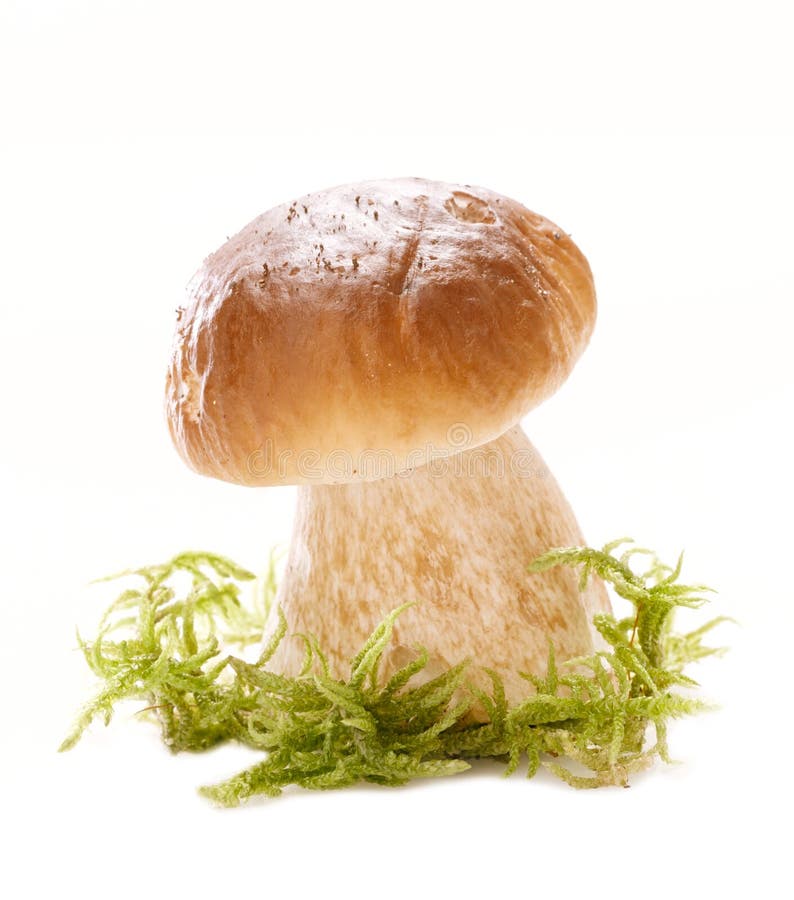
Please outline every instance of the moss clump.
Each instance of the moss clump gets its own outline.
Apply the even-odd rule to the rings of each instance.
[[[702,637],[722,619],[715,619],[684,635],[671,630],[675,608],[702,606],[706,587],[678,584],[681,565],[666,567],[646,550],[619,540],[599,550],[579,547],[549,551],[531,564],[531,572],[561,565],[580,567],[583,585],[594,572],[634,607],[631,616],[597,615],[593,623],[611,649],[559,664],[550,645],[546,676],[522,674],[528,683],[526,700],[509,707],[499,673],[488,671],[492,687],[486,692],[467,684],[467,660],[418,687],[413,678],[428,662],[424,651],[387,681],[379,678],[379,663],[404,604],[387,616],[356,655],[345,679],[330,672],[321,647],[308,635],[303,671],[293,679],[268,670],[267,664],[286,632],[286,621],[256,662],[247,662],[223,649],[258,642],[276,588],[273,559],[252,607],[241,604],[240,587],[255,576],[221,556],[204,553],[182,553],[166,563],[121,574],[138,577],[139,586],[125,590],[107,611],[92,642],[77,637],[86,660],[104,686],[85,707],[60,750],[72,748],[95,717],[110,721],[115,706],[124,699],[144,700],[146,712],[159,720],[164,741],[174,752],[203,750],[230,739],[264,751],[262,761],[222,783],[200,789],[205,796],[230,807],[256,794],[275,797],[289,784],[311,789],[339,788],[362,781],[397,786],[415,778],[449,775],[469,768],[468,758],[495,757],[505,761],[509,775],[525,760],[528,777],[543,766],[575,788],[627,784],[630,774],[649,766],[657,757],[669,762],[666,735],[669,720],[705,709],[704,702],[684,692],[697,684],[683,672],[687,664],[719,650],[702,645]],[[467,715],[475,703],[488,711],[488,724],[473,723]],[[637,573],[631,563],[646,555],[646,571]]]

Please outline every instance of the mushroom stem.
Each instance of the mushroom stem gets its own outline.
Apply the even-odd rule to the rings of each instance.
[[[517,672],[545,673],[550,640],[559,660],[591,652],[598,639],[592,628],[593,613],[610,610],[604,586],[594,577],[580,593],[576,574],[564,566],[531,575],[527,565],[549,548],[582,544],[583,538],[567,501],[523,431],[517,425],[495,441],[390,478],[348,484],[301,486],[289,558],[277,600],[287,619],[288,634],[314,634],[327,655],[333,673],[347,675],[349,661],[387,612],[406,601],[417,601],[395,623],[393,640],[384,657],[384,675],[406,663],[421,645],[429,652],[428,678],[464,658],[471,659],[473,680],[481,680],[483,666],[495,669],[503,676],[509,700],[526,695],[527,685]],[[282,642],[270,665],[291,676],[298,673],[304,657],[303,641],[290,636]],[[278,621],[274,609],[266,627],[265,640],[274,632]]]

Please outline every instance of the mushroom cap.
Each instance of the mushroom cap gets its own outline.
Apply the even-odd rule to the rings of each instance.
[[[412,469],[433,457],[475,447],[499,436],[561,385],[587,344],[595,322],[596,300],[590,267],[572,240],[555,225],[513,200],[482,188],[409,178],[355,183],[313,193],[260,215],[207,259],[189,284],[187,306],[180,310],[166,386],[166,410],[172,438],[183,459],[199,473],[247,485],[348,482],[386,477]]]

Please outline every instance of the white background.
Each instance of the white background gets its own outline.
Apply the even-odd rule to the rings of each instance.
[[[4,887],[14,897],[76,892],[81,896],[327,896],[629,896],[783,896],[787,877],[790,720],[792,489],[791,458],[794,205],[790,30],[782,3],[330,3],[4,2],[0,5],[2,336],[3,761]],[[570,230],[592,263],[600,298],[599,323],[589,350],[562,391],[523,423],[563,486],[593,544],[628,533],[669,557],[686,548],[686,575],[720,588],[713,609],[742,620],[718,635],[733,651],[698,671],[706,693],[722,710],[672,729],[672,749],[682,763],[636,778],[630,790],[573,791],[547,777],[500,779],[498,767],[480,766],[472,775],[395,790],[365,788],[332,794],[299,793],[231,812],[215,810],[195,794],[194,786],[232,774],[250,755],[229,748],[201,757],[171,757],[128,708],[65,756],[54,751],[92,682],[74,648],[74,624],[88,631],[108,596],[85,585],[93,577],[189,548],[210,547],[257,568],[272,543],[289,541],[292,489],[246,489],[198,478],[182,465],[169,443],[160,402],[176,305],[200,259],[262,210],[303,193],[346,181],[407,174],[484,185],[516,198]]]

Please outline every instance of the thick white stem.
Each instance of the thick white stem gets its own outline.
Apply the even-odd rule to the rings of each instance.
[[[522,430],[517,426],[494,442],[400,476],[375,481],[302,487],[286,571],[278,597],[291,633],[313,633],[328,656],[333,671],[341,677],[349,672],[349,661],[384,615],[407,600],[418,604],[402,614],[395,625],[393,642],[384,659],[384,674],[406,663],[419,644],[428,650],[431,662],[425,674],[432,675],[466,657],[472,660],[475,679],[484,665],[502,674],[510,700],[526,695],[528,686],[517,672],[544,673],[551,639],[559,660],[591,652],[596,641],[591,625],[593,613],[610,610],[604,586],[595,578],[581,594],[576,573],[564,567],[530,575],[527,564],[549,548],[584,543],[568,502]],[[284,640],[270,665],[288,674],[296,674],[303,659],[303,642],[294,638]],[[267,625],[266,639],[276,626],[275,612]]]

